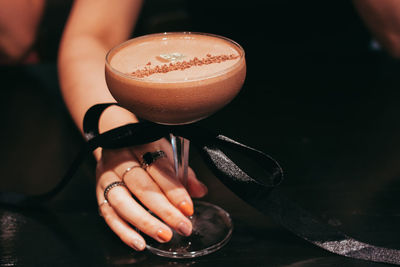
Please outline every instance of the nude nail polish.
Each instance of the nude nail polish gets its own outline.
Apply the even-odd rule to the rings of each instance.
[[[180,235],[189,236],[192,232],[192,228],[188,223],[184,222],[180,222],[178,225],[177,229],[178,233],[182,234]]]
[[[200,182],[201,185],[204,192],[204,194],[205,196],[208,192],[208,187],[204,184]]]
[[[171,232],[164,229],[161,229],[157,231],[157,237],[163,242],[167,242],[172,238],[172,234]]]
[[[193,207],[189,202],[185,201],[183,201],[179,204],[178,208],[182,211],[184,215],[189,216],[193,215],[194,209],[193,211]]]
[[[145,246],[145,244],[141,241],[137,239],[134,239],[132,242],[132,244],[135,250],[140,251],[144,250]]]

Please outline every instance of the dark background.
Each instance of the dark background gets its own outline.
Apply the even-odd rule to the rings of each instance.
[[[378,245],[399,248],[400,143],[398,62],[372,44],[373,39],[349,1],[340,0],[330,1],[229,1],[151,0],[146,3],[133,36],[162,31],[198,31],[223,35],[240,43],[245,48],[248,73],[243,89],[237,98],[221,111],[200,123],[205,126],[268,153],[280,162],[285,172],[285,180],[279,187],[289,197],[328,223],[363,241]],[[0,266],[108,266],[136,264],[140,266],[242,266],[246,264],[257,266],[380,266],[329,254],[299,239],[238,199],[218,182],[193,150],[190,163],[199,176],[209,187],[209,194],[206,199],[220,205],[231,213],[235,224],[235,232],[229,244],[217,253],[191,261],[170,261],[144,253],[134,253],[116,238],[97,215],[93,178],[94,164],[89,158],[66,189],[42,210],[20,210],[7,207],[0,207]],[[49,5],[40,33],[37,46],[43,60],[38,64],[22,66],[1,66],[2,98],[1,112],[3,119],[0,142],[2,150],[0,164],[0,190],[33,193],[46,192],[59,181],[73,159],[83,141],[72,123],[60,97],[55,66],[57,45],[68,6]]]

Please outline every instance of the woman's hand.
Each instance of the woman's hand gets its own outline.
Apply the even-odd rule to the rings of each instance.
[[[187,190],[175,177],[171,144],[165,138],[155,142],[135,147],[115,150],[103,150],[97,164],[96,177],[96,192],[100,212],[108,225],[121,239],[125,243],[136,250],[143,250],[146,244],[143,238],[134,228],[160,242],[168,242],[172,237],[171,227],[180,234],[187,236],[191,234],[192,230],[191,221],[186,217],[193,214],[193,204],[190,196],[195,197],[202,197],[208,192],[205,185],[198,181],[193,170],[189,168]],[[159,151],[165,151],[165,156],[157,159],[145,169],[141,167],[143,153]],[[108,185],[117,181],[123,181],[126,186],[117,186],[110,189],[107,194],[108,201],[105,201],[104,191]],[[150,214],[147,209],[151,210],[159,219]]]

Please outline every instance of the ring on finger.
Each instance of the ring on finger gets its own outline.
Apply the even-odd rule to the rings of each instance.
[[[136,168],[143,168],[139,165],[133,165],[135,166],[128,167],[124,172],[121,177],[121,179],[124,183],[124,179],[127,174],[127,173]]]
[[[111,189],[115,187],[120,186],[126,187],[125,183],[122,181],[117,181],[110,183],[104,190],[104,197],[107,202],[109,201],[108,198],[108,194]]]
[[[101,212],[101,207],[106,204],[110,204],[109,203],[105,198],[103,202],[99,204],[98,208],[98,212],[101,217],[103,217],[102,213]]]
[[[144,169],[146,169],[157,160],[166,156],[166,154],[165,152],[161,150],[158,150],[154,152],[148,152],[142,155],[142,166],[140,166]]]

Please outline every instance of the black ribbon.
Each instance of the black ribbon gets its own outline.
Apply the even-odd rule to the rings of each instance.
[[[243,200],[261,212],[273,218],[278,223],[298,236],[330,252],[347,257],[371,261],[400,265],[400,250],[380,247],[361,242],[321,222],[313,216],[283,196],[275,187],[283,180],[283,171],[277,162],[265,153],[235,141],[225,136],[213,133],[202,128],[195,124],[180,126],[173,126],[161,125],[145,121],[138,123],[125,125],[100,134],[98,127],[99,118],[104,110],[115,103],[97,104],[90,108],[85,115],[83,128],[88,141],[71,166],[63,180],[50,192],[39,196],[27,196],[19,194],[4,193],[0,194],[0,202],[16,205],[29,205],[49,199],[58,193],[71,179],[86,155],[98,147],[113,149],[143,144],[155,141],[171,133],[189,139],[194,146],[200,151],[203,158],[214,173],[225,185]]]

